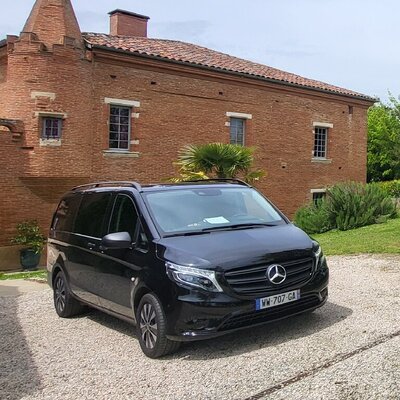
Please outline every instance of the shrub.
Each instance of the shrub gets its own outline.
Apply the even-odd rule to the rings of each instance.
[[[296,225],[305,231],[310,234],[317,233],[322,233],[333,229],[333,226],[330,220],[329,213],[325,199],[319,199],[317,203],[311,203],[300,208],[296,213],[294,219]]]
[[[299,209],[295,216],[295,223],[301,228],[310,233],[321,233],[331,229],[347,230],[372,224],[384,222],[389,218],[393,218],[397,216],[396,206],[392,200],[379,185],[375,183],[366,185],[355,182],[344,182],[327,189],[326,198],[322,199],[315,205],[311,205],[305,206]]]
[[[388,196],[396,198],[400,198],[400,180],[394,180],[390,181],[386,181],[377,183],[380,187]]]
[[[396,206],[392,201],[378,185],[374,183],[365,185],[357,182],[348,182],[335,185],[327,190],[327,201],[331,216],[335,219],[335,227],[340,230],[346,230],[381,222],[396,216]]]

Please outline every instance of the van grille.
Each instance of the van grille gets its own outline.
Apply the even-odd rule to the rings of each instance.
[[[268,267],[273,264],[241,267],[225,272],[225,277],[226,281],[232,290],[238,294],[247,296],[258,295],[269,292],[279,290],[298,285],[299,286],[306,282],[311,278],[313,271],[314,259],[310,257],[303,259],[280,263],[286,270],[287,276],[285,281],[279,285],[275,285],[270,282],[267,277],[266,274]]]

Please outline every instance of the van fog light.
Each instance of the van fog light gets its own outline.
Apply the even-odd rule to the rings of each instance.
[[[185,321],[188,327],[190,327],[190,329],[194,329],[199,330],[204,329],[208,326],[208,322],[210,321],[203,319],[198,319],[196,318],[191,320]]]

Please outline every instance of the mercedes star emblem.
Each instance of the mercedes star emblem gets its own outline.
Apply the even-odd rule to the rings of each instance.
[[[274,284],[280,284],[284,282],[286,278],[286,271],[284,267],[280,265],[276,264],[273,264],[268,267],[266,275],[269,281]]]

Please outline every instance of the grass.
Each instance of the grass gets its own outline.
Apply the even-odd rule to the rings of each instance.
[[[40,280],[47,279],[47,270],[39,270],[37,271],[28,271],[24,272],[8,273],[1,273],[0,271],[0,280],[5,280],[26,279],[36,279]]]
[[[400,218],[396,218],[382,224],[377,224],[347,231],[339,231],[335,230],[321,234],[315,234],[311,236],[320,243],[326,255],[338,255],[366,253],[373,254],[400,254]]]

